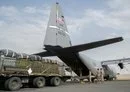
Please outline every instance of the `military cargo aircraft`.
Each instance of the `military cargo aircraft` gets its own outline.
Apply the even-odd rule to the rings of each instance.
[[[99,41],[88,43],[72,46],[70,38],[65,21],[65,18],[63,14],[60,6],[59,3],[57,3],[52,7],[48,24],[46,32],[46,35],[44,41],[44,50],[46,50],[46,51],[34,54],[37,55],[39,55],[43,57],[53,56],[57,56],[58,57],[65,63],[70,67],[71,67],[74,72],[79,76],[85,76],[89,75],[89,71],[91,71],[93,75],[97,75],[97,69],[103,67],[98,67],[95,63],[96,61],[91,59],[80,52],[83,51],[88,50],[102,46],[118,42],[122,41],[124,39],[121,37],[113,38],[100,41]]]

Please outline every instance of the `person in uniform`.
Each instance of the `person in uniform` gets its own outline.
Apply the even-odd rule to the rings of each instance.
[[[97,68],[97,82],[100,82],[100,70],[101,69]]]
[[[104,80],[104,75],[103,68],[100,68],[100,74],[101,82],[105,81]]]

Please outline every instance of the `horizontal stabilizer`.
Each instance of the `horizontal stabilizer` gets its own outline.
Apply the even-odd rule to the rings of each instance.
[[[64,48],[61,47],[61,48],[58,46],[46,46],[45,50],[46,49],[48,50],[44,52],[37,53],[34,55],[38,55],[43,57],[52,56],[57,56],[57,53],[58,52],[65,52],[63,53],[68,52],[70,52],[77,53],[81,51],[87,50],[95,48],[106,45],[118,42],[122,41],[124,39],[121,37],[116,37],[118,38],[114,38],[100,41],[93,42],[85,44],[78,45]],[[56,53],[49,52],[47,51],[52,51],[56,52]]]
[[[65,51],[70,51],[75,53],[86,50],[95,48],[106,45],[118,42],[122,41],[124,39],[121,37],[116,37],[118,38],[114,38],[100,41],[93,42],[85,44],[78,45],[69,47],[62,49]]]
[[[56,55],[51,53],[51,52],[46,51],[44,52],[36,53],[33,55],[38,55],[43,57],[52,56],[56,56]]]

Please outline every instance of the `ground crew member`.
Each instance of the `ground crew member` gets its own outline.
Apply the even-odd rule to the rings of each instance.
[[[100,70],[101,69],[97,68],[97,82],[100,82]]]
[[[100,68],[100,74],[101,82],[105,81],[104,80],[104,73],[102,68]]]

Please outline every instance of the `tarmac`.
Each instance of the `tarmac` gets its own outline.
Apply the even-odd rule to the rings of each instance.
[[[122,75],[118,75],[116,76],[117,80],[130,80],[130,74],[120,74]]]
[[[68,82],[70,83],[64,83],[60,86],[56,87],[51,87],[47,86],[43,88],[22,88],[18,91],[14,91],[17,92],[130,92],[130,81],[106,81],[102,83],[74,83]],[[0,92],[11,92],[9,91],[8,91],[0,90]]]

